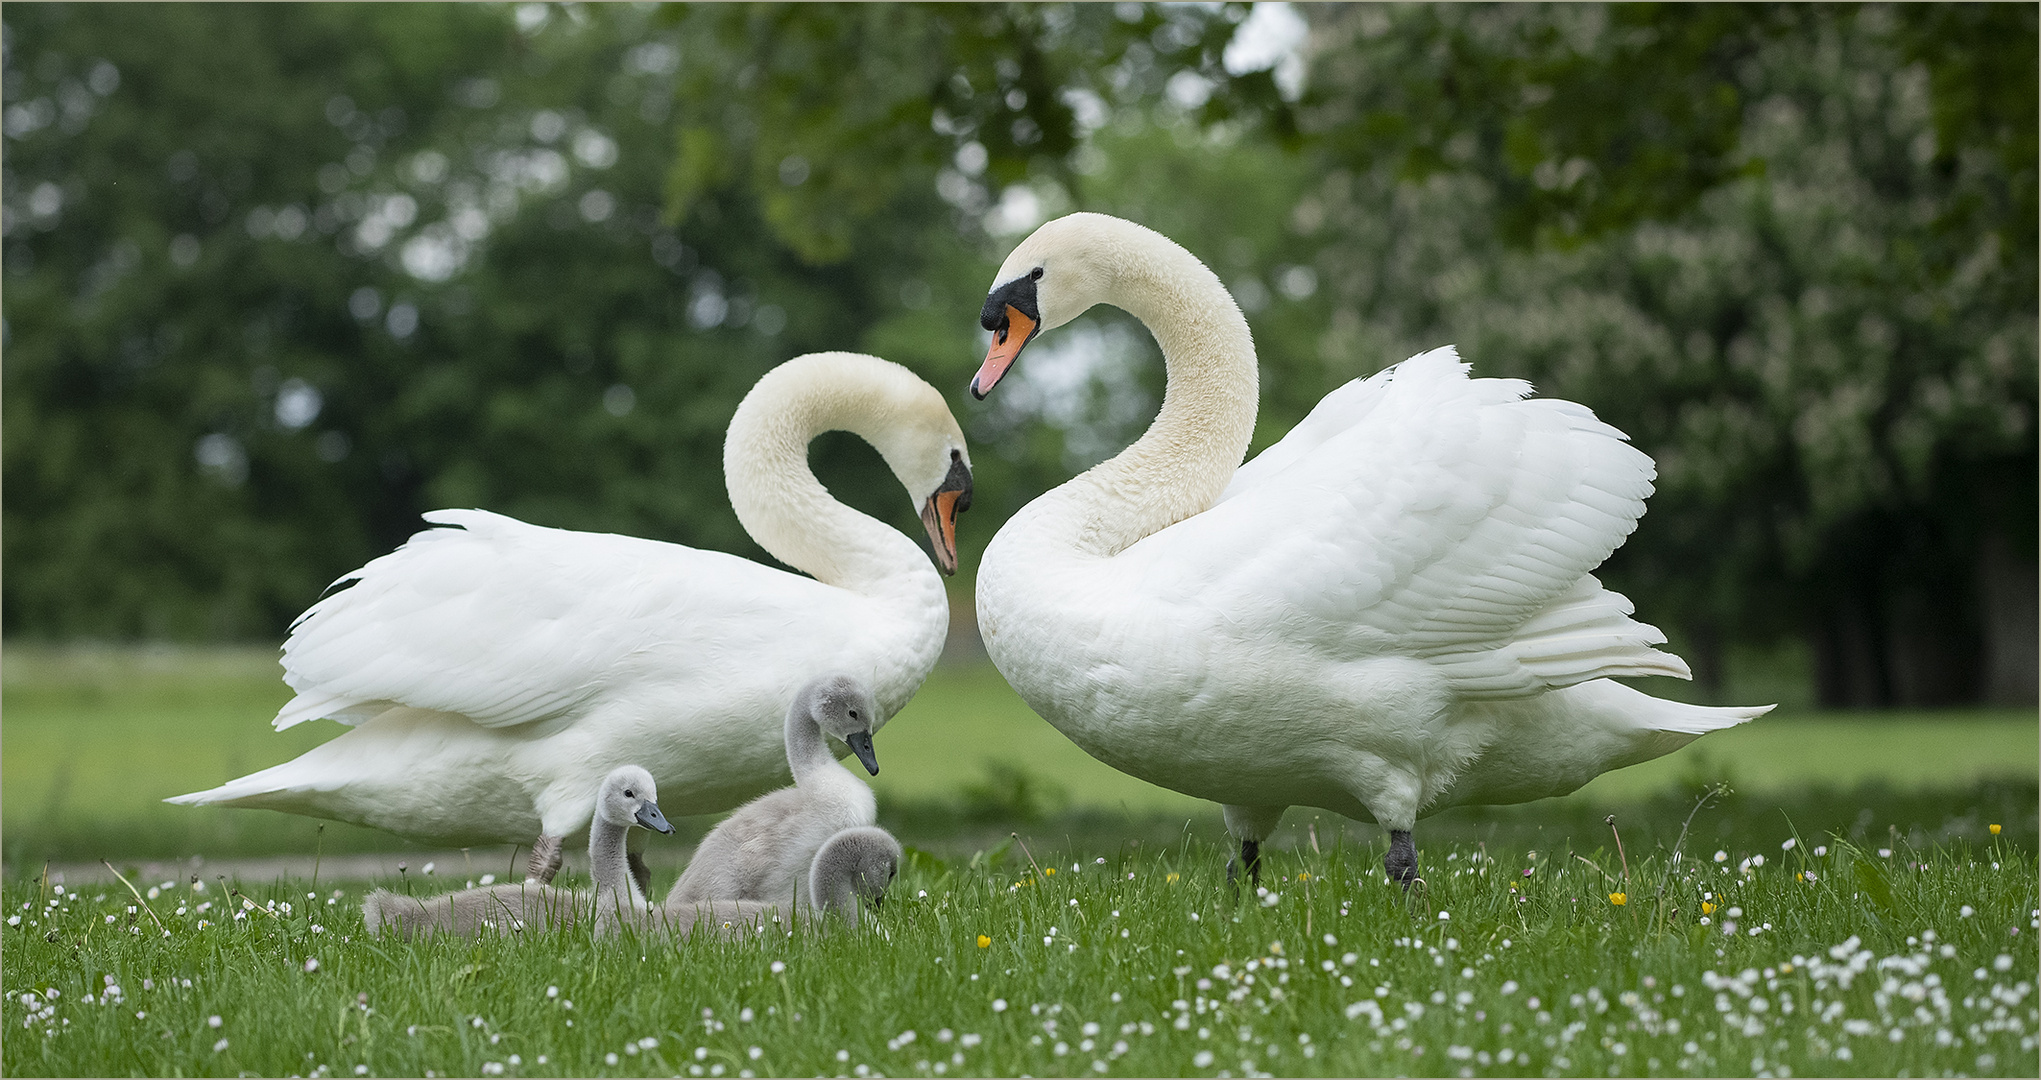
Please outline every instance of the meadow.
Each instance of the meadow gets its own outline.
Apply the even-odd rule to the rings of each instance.
[[[1584,847],[1583,837],[1536,849],[1449,842],[1426,850],[1426,887],[1408,898],[1379,871],[1379,848],[1344,842],[1269,856],[1261,887],[1236,894],[1223,883],[1221,848],[1196,839],[1103,852],[1010,844],[962,862],[917,855],[865,925],[824,934],[768,931],[740,941],[595,940],[583,934],[411,944],[362,938],[358,887],[167,881],[68,892],[15,876],[7,880],[5,1039],[0,1061],[9,1075],[854,1075],[2034,1075],[2036,1064],[2035,863],[2031,848],[2002,841],[1877,850],[1810,834],[1768,851]]]
[[[1295,810],[1266,851],[1260,887],[1229,889],[1217,810],[1099,767],[1026,710],[988,667],[946,666],[880,736],[882,818],[910,848],[887,902],[854,930],[763,934],[744,941],[595,940],[585,934],[414,944],[364,938],[358,905],[370,883],[299,874],[236,878],[213,864],[239,855],[389,849],[388,836],[261,812],[192,811],[155,801],[290,756],[326,732],[271,733],[263,722],[284,696],[269,651],[9,650],[5,667],[5,875],[0,1066],[7,1074],[586,1075],[1914,1075],[2033,1075],[2038,1068],[2035,717],[2016,711],[1861,717],[1791,710],[1555,799],[1520,807],[1455,809],[1419,823],[1422,888],[1408,897],[1383,875],[1378,828]],[[459,886],[504,863],[479,851],[464,872],[380,882],[420,892]],[[45,878],[42,859],[82,863],[107,857],[132,881]],[[144,856],[212,859],[201,875],[134,876]],[[689,845],[660,840],[651,849],[662,890]]]

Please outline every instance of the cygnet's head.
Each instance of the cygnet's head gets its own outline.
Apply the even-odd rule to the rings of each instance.
[[[627,828],[637,825],[662,833],[673,833],[673,828],[664,817],[656,802],[656,784],[648,771],[636,765],[626,765],[613,770],[605,779],[598,792],[596,806],[596,817],[607,824]]]
[[[815,903],[855,921],[859,901],[867,901],[876,907],[881,904],[886,890],[896,875],[903,856],[902,848],[890,833],[874,825],[842,830],[834,835],[820,848],[811,865],[810,890]]]
[[[805,686],[797,697],[794,710],[812,720],[823,733],[845,742],[871,775],[877,775],[879,769],[872,741],[872,732],[879,721],[877,704],[866,682],[844,674],[835,674],[818,678]]]
[[[1035,335],[1068,323],[1110,294],[1115,276],[1127,267],[1149,264],[1141,249],[1158,244],[1175,249],[1175,243],[1143,226],[1103,214],[1079,212],[1046,222],[1014,249],[1000,269],[981,311],[981,326],[995,335],[985,361],[970,385],[973,396],[984,399]]]

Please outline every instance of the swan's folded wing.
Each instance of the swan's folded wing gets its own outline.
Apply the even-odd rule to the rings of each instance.
[[[1602,589],[1590,573],[1634,530],[1655,473],[1649,459],[1582,405],[1551,399],[1523,400],[1529,386],[1517,380],[1470,379],[1449,349],[1433,351],[1333,394],[1293,434],[1250,463],[1212,509],[1133,545],[1151,590],[1223,611],[1241,633],[1308,643],[1337,657],[1404,655],[1431,661],[1466,696],[1511,696],[1614,674],[1686,674],[1680,661],[1650,648],[1663,634],[1631,619],[1628,600]]]
[[[541,720],[579,707],[609,684],[606,674],[653,649],[698,656],[705,664],[731,644],[702,637],[702,626],[728,625],[730,614],[773,633],[773,609],[786,606],[789,626],[802,606],[779,594],[819,584],[729,555],[628,537],[543,528],[478,510],[441,510],[425,515],[436,526],[343,579],[298,619],[283,649],[285,680],[298,694],[274,719],[279,729],[322,716],[357,724],[395,705],[461,714],[484,726],[511,726]]]

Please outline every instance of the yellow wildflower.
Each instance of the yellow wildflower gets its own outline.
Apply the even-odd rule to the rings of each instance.
[[[991,943],[990,937],[981,933],[976,939],[976,943],[979,948],[988,948]]]
[[[1711,915],[1717,908],[1716,904],[1704,901],[1701,906],[1702,915]]]
[[[1804,882],[1806,880],[1804,872],[1796,872],[1795,879],[1798,881]]]
[[[1299,881],[1305,881],[1309,880],[1310,876],[1308,872],[1300,872],[1296,879]]]
[[[1166,874],[1166,882],[1172,883],[1176,882],[1180,879],[1180,875],[1176,872],[1170,872]]]
[[[1994,823],[1989,825],[1989,832],[1993,835],[1999,835],[2001,831],[2001,827],[2000,824]]]
[[[1052,876],[1056,873],[1056,869],[1053,867],[1048,867],[1043,870],[1045,875]]]
[[[1609,901],[1616,906],[1624,906],[1627,902],[1627,895],[1622,892],[1614,892],[1609,895]]]

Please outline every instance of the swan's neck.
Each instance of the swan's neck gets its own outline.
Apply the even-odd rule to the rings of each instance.
[[[788,715],[785,727],[785,740],[789,767],[796,785],[805,785],[813,778],[826,772],[841,770],[841,766],[830,752],[819,726],[801,702],[797,702]]]
[[[1162,410],[1143,436],[1122,453],[1068,483],[1063,523],[1073,531],[1064,539],[1079,550],[1102,557],[1114,555],[1136,541],[1210,508],[1240,465],[1252,435],[1258,400],[1258,370],[1251,333],[1234,300],[1211,271],[1175,243],[1143,228],[1127,243],[1110,245],[1101,301],[1119,306],[1142,321],[1157,339],[1165,360],[1167,383]]]
[[[762,381],[734,416],[725,445],[726,482],[734,511],[750,536],[775,558],[825,583],[867,594],[896,590],[903,574],[935,580],[935,571],[917,544],[898,531],[836,500],[812,473],[807,456],[809,443],[822,432],[842,429],[866,437],[876,419],[861,407],[856,386],[848,379],[833,382],[828,372],[808,370],[817,377],[803,383],[786,380]]]
[[[641,905],[643,900],[637,893],[635,882],[628,868],[626,844],[629,826],[619,826],[605,821],[598,815],[590,826],[590,863],[596,891],[596,899],[599,909],[613,906],[629,908]]]

